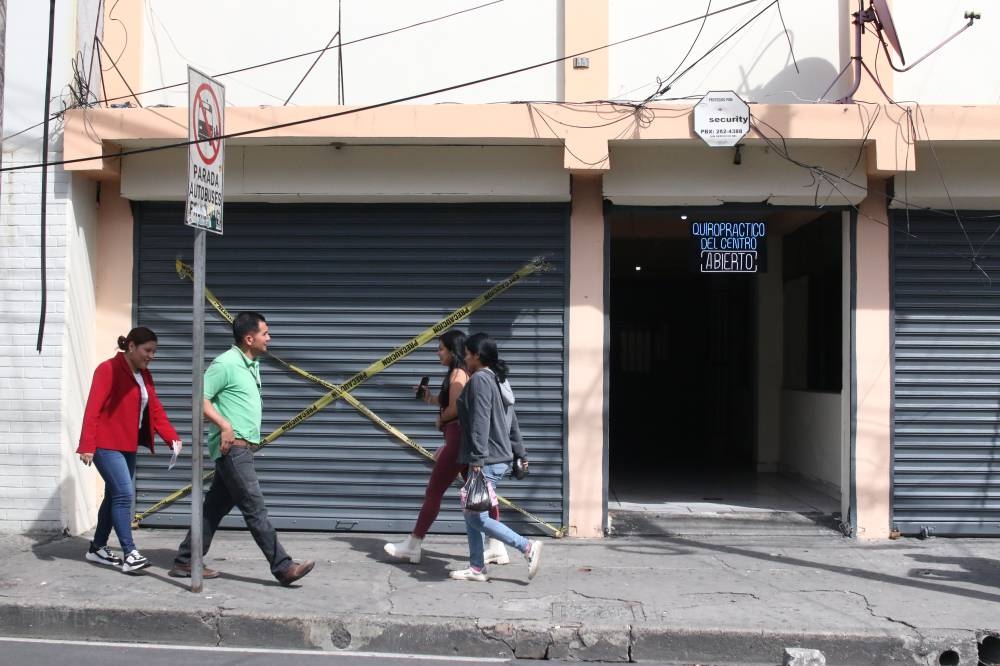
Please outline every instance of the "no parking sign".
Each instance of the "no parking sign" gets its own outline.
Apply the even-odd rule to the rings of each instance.
[[[189,98],[188,127],[189,148],[185,224],[222,235],[223,228],[224,140],[224,86],[189,66],[188,94]]]

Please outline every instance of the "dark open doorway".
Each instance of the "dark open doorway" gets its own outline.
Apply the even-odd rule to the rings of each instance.
[[[841,259],[841,213],[833,211],[766,208],[691,210],[610,207],[607,216],[610,232],[610,294],[609,515],[623,525],[637,516],[671,514],[671,530],[682,513],[753,515],[756,522],[823,523],[839,509],[841,433]],[[699,239],[691,237],[693,222],[759,222],[767,231],[760,245],[759,272],[706,272]]]
[[[611,272],[612,297],[611,324],[611,440],[610,463],[613,473],[635,477],[667,467],[752,469],[755,437],[754,353],[756,300],[753,275],[704,275],[692,268],[692,246],[688,238],[623,238],[612,243]]]

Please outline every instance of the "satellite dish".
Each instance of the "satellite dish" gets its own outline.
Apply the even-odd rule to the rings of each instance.
[[[878,83],[878,78],[862,59],[862,34],[867,23],[873,24],[882,48],[885,52],[890,67],[897,72],[909,71],[973,25],[975,21],[981,18],[980,14],[974,11],[965,12],[964,17],[968,22],[933,49],[905,67],[899,67],[892,61],[889,46],[898,54],[901,62],[906,64],[888,4],[888,0],[871,0],[868,9],[863,9],[863,0],[859,0],[859,11],[852,13],[855,37],[854,55],[840,71],[820,98],[824,99],[836,83],[853,65],[854,73],[854,82],[849,92],[837,101],[841,103],[853,103],[853,96],[860,86],[862,71],[866,71],[871,78]],[[883,89],[883,94],[888,95]]]
[[[888,4],[888,0],[872,0],[872,9],[875,11],[877,28],[883,32],[885,37],[889,44],[895,51],[899,55],[901,63],[905,65],[905,60]]]

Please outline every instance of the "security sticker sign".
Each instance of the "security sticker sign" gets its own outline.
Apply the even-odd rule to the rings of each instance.
[[[189,97],[188,126],[189,149],[185,224],[212,232],[222,235],[223,228],[224,140],[224,86],[198,71],[189,67],[188,93]]]
[[[748,132],[750,115],[748,105],[734,91],[713,91],[707,93],[695,106],[693,115],[694,131],[708,146],[717,147],[735,146]]]

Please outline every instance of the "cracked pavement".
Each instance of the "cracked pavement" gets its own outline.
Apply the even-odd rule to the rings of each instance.
[[[153,566],[142,575],[130,576],[84,561],[87,538],[0,536],[0,635],[180,642],[189,644],[367,650],[562,659],[747,661],[754,654],[776,664],[785,645],[826,648],[827,663],[936,663],[940,652],[950,647],[961,655],[960,664],[974,664],[975,640],[1000,631],[1000,542],[993,540],[908,540],[862,543],[831,535],[791,537],[686,537],[548,541],[539,575],[529,584],[523,559],[515,556],[507,566],[491,566],[489,583],[448,580],[448,571],[468,565],[464,535],[429,536],[420,565],[389,561],[382,551],[383,537],[371,534],[281,533],[282,543],[295,558],[317,560],[316,570],[289,589],[276,584],[250,535],[240,531],[221,531],[205,563],[222,575],[205,581],[202,594],[190,593],[188,580],[166,576],[181,531],[141,529],[135,539]]]

